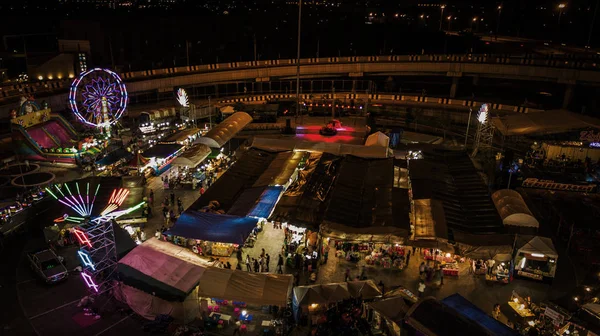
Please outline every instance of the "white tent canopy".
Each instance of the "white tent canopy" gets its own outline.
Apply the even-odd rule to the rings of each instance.
[[[539,228],[539,223],[530,210],[521,195],[516,191],[509,189],[503,189],[497,191],[492,195],[492,199],[500,216],[502,219],[504,225],[508,225],[517,226]]]
[[[383,133],[379,131],[377,132],[372,134],[367,137],[365,144],[365,146],[376,146],[385,147],[385,148],[389,147],[389,142],[390,140],[388,136],[387,136]]]
[[[518,250],[519,254],[542,254],[546,257],[553,259],[559,258],[554,246],[550,238],[536,236]]]
[[[211,152],[211,148],[204,144],[196,144],[191,147],[173,161],[172,165],[175,166],[185,167],[186,166],[192,168],[197,166],[209,156]]]
[[[230,140],[247,125],[252,122],[253,118],[248,114],[244,112],[236,112],[214,127],[202,137],[201,137],[195,142],[205,144],[212,148],[220,148]]]

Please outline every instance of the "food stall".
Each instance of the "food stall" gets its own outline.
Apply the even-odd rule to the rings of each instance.
[[[532,325],[533,321],[536,319],[536,315],[533,310],[532,304],[529,298],[520,296],[517,292],[513,291],[510,300],[505,304],[501,305],[501,312],[506,316],[508,320],[512,322],[516,325],[521,326],[521,328],[526,328]]]
[[[336,249],[336,257],[341,258],[345,258],[347,261],[358,262],[362,260],[368,265],[381,266],[384,268],[394,268],[403,269],[405,266],[405,260],[406,248],[404,245],[397,243],[384,243],[358,242],[339,240],[334,240],[334,245]]]
[[[459,263],[464,262],[463,258],[450,252],[445,252],[440,249],[435,249],[431,248],[429,249],[423,248],[423,256],[425,260],[435,260],[439,265],[443,272],[444,276],[459,276]]]
[[[512,278],[514,266],[512,260],[511,254],[498,254],[493,258],[494,262],[493,270],[491,274],[486,273],[485,277],[487,283],[498,283],[507,284],[512,281]]]
[[[514,266],[518,276],[538,280],[554,279],[558,255],[550,238],[536,236],[517,251],[514,261]]]

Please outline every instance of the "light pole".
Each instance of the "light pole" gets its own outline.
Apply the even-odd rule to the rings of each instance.
[[[302,2],[302,0],[298,0],[298,25],[297,48],[297,60],[296,89],[296,123],[298,117],[300,113],[300,62],[301,34]]]
[[[472,108],[469,108],[469,112],[467,128],[466,130],[464,146],[466,150],[468,138],[470,125],[472,113]]]
[[[502,4],[497,7],[498,11],[497,23],[496,28],[496,35],[498,35],[499,34],[500,20],[502,8]]]
[[[586,48],[591,48],[591,46],[590,46],[593,29],[596,17],[598,10],[599,5],[600,7],[600,0],[598,0],[595,7],[594,13],[590,27]]]
[[[444,10],[446,6],[442,4],[441,7],[440,5],[441,11],[440,22],[439,31],[442,31],[442,25],[444,14]]]
[[[566,9],[566,4],[564,3],[562,3],[558,5],[559,11],[558,21],[559,31],[560,29],[560,25],[562,14],[565,7]]]
[[[447,17],[448,21],[448,31],[452,30],[451,29],[452,16],[449,16]]]
[[[474,17],[471,22],[470,28],[471,30],[472,33],[473,31],[473,24],[477,21],[477,17]]]

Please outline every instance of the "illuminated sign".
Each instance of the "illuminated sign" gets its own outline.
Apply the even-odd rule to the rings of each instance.
[[[535,178],[526,178],[522,185],[524,187],[555,190],[566,191],[589,192],[593,192],[596,187],[595,185],[591,184],[578,185],[572,184],[557,183],[551,180],[539,180]]]
[[[580,141],[589,142],[600,142],[600,132],[590,131],[581,131],[580,134]]]
[[[88,288],[92,289],[96,292],[98,292],[98,286],[93,279],[93,277],[85,271],[80,273],[85,282],[88,287]]]
[[[78,241],[81,246],[87,246],[92,249],[92,245],[86,233],[80,229],[76,228],[72,230],[73,231]]]
[[[589,145],[589,147],[596,148],[600,148],[600,142],[591,142]]]
[[[81,260],[84,267],[90,267],[93,271],[97,270],[95,268],[95,265],[92,260],[90,256],[87,252],[80,250],[77,252],[79,257]]]

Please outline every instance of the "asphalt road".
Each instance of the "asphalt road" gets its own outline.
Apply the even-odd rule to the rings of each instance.
[[[82,310],[76,306],[82,297],[89,293],[77,272],[72,272],[66,281],[52,285],[47,285],[37,278],[29,267],[25,253],[46,247],[44,240],[42,228],[64,212],[63,208],[48,200],[39,203],[29,211],[21,213],[14,218],[14,225],[22,224],[5,237],[0,254],[2,265],[0,269],[0,296],[2,303],[0,314],[1,335],[75,335],[79,334],[92,335],[144,335],[142,328],[144,322],[127,310],[120,310],[120,305],[111,300],[106,303],[106,299],[100,298],[96,302],[103,318],[83,325],[74,319]],[[73,246],[59,250],[59,254],[65,257],[68,269],[73,270],[79,263],[76,254],[77,247]]]

